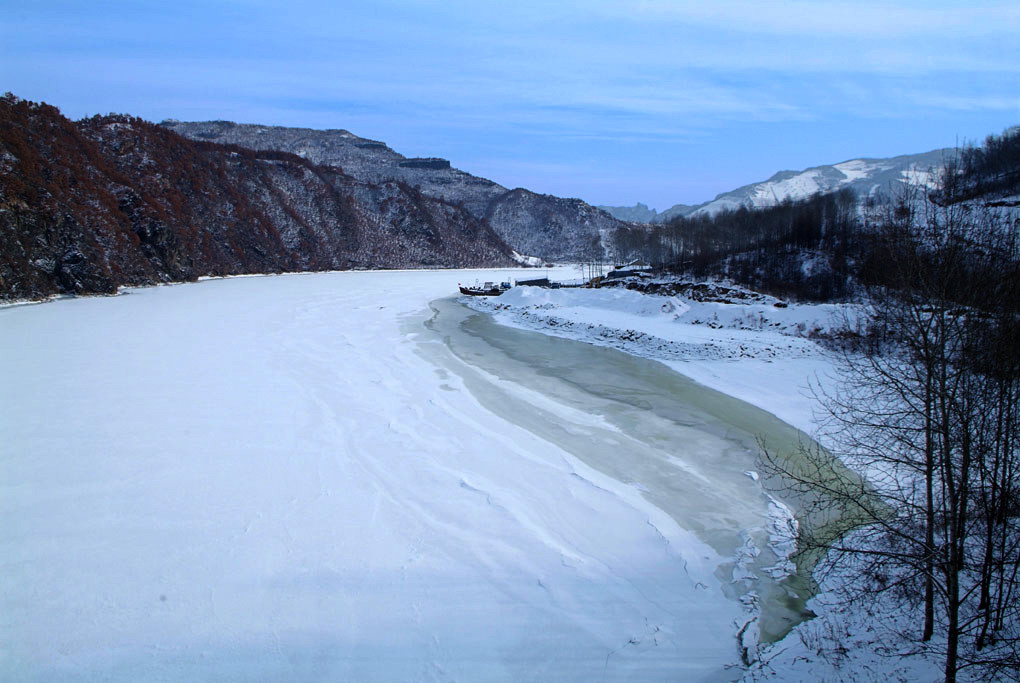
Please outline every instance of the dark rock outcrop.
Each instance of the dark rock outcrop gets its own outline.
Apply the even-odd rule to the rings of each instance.
[[[399,162],[398,166],[402,168],[422,169],[431,170],[447,170],[451,169],[451,165],[448,160],[437,158],[412,158]]]

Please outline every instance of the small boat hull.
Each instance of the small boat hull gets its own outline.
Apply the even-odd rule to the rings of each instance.
[[[462,294],[470,296],[498,296],[503,293],[504,290],[498,287],[488,288],[475,288],[460,286],[459,289]]]

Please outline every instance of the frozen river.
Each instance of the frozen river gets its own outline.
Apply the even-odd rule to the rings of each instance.
[[[798,592],[773,578],[769,531],[781,513],[755,479],[755,435],[788,444],[796,433],[766,413],[689,382],[664,366],[614,351],[497,325],[447,298],[459,280],[500,275],[423,271],[319,274],[225,280],[131,291],[127,296],[70,300],[0,310],[0,674],[4,680],[732,680],[740,675],[737,632],[750,618],[743,604],[763,595],[765,636],[782,633],[801,610]]]

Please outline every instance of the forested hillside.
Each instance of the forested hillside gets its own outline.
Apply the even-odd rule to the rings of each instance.
[[[698,278],[726,277],[758,290],[811,300],[839,299],[848,295],[853,279],[852,263],[860,253],[861,225],[856,197],[848,189],[797,201],[787,200],[776,206],[762,209],[747,208],[675,219],[666,224],[646,227],[636,226],[615,233],[616,248],[621,260],[640,258],[667,270]]]
[[[111,293],[119,286],[188,280],[207,275],[361,268],[497,266],[511,264],[510,250],[486,223],[460,208],[399,182],[365,183],[346,175],[339,167],[321,166],[288,152],[254,150],[188,139],[157,125],[126,115],[99,116],[77,122],[69,121],[53,106],[25,101],[9,94],[0,99],[0,299],[34,298],[59,293]]]
[[[938,206],[956,206],[979,226],[992,222],[1007,230],[1015,222],[1020,190],[1020,129],[1012,128],[1000,136],[990,136],[982,146],[967,147],[946,158],[944,163],[918,174],[927,182],[904,188],[895,196],[884,195],[862,198],[849,188],[796,200],[788,199],[764,208],[747,207],[675,218],[663,225],[632,225],[614,234],[614,254],[618,262],[639,258],[669,271],[700,278],[721,277],[781,296],[820,301],[852,298],[869,284],[880,284],[888,271],[888,247],[884,235],[890,225],[912,220],[922,222]]]
[[[959,182],[952,186],[950,195],[943,199],[950,201],[958,201],[982,197],[999,204],[1016,206],[1020,204],[1020,143],[1020,125],[1009,129],[1000,135],[989,135],[983,145],[968,147],[962,150],[957,162]]]

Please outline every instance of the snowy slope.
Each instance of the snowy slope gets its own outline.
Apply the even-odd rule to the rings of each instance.
[[[715,570],[721,558],[642,497],[638,490],[597,472],[551,443],[482,407],[461,379],[424,358],[444,346],[421,335],[428,300],[453,293],[457,280],[498,279],[507,273],[419,272],[313,274],[231,279],[130,291],[122,297],[68,300],[0,309],[0,467],[0,678],[13,681],[90,680],[680,680],[717,679],[738,658],[733,634],[744,614],[738,602],[723,596]],[[601,421],[546,400],[541,409],[556,421]]]
[[[801,171],[786,170],[778,172],[767,180],[746,185],[718,195],[712,200],[698,205],[676,205],[658,214],[650,213],[643,214],[649,222],[664,222],[676,216],[707,214],[711,215],[723,210],[733,210],[743,207],[758,208],[772,206],[786,199],[803,199],[820,192],[829,192],[845,188],[851,189],[859,196],[870,196],[879,192],[892,196],[904,185],[931,183],[929,170],[940,165],[950,150],[944,149],[924,153],[877,159],[863,158],[809,168]],[[626,221],[625,215],[631,215],[633,207],[603,207],[605,211]]]
[[[877,192],[894,193],[901,185],[923,183],[927,178],[927,171],[941,162],[945,149],[922,154],[901,156],[887,159],[855,159],[832,165],[826,165],[807,169],[803,171],[781,171],[766,181],[745,186],[718,196],[713,200],[691,211],[690,215],[717,213],[722,210],[739,208],[745,206],[756,208],[774,205],[786,199],[804,199],[816,193],[848,188],[861,196],[868,196]]]

